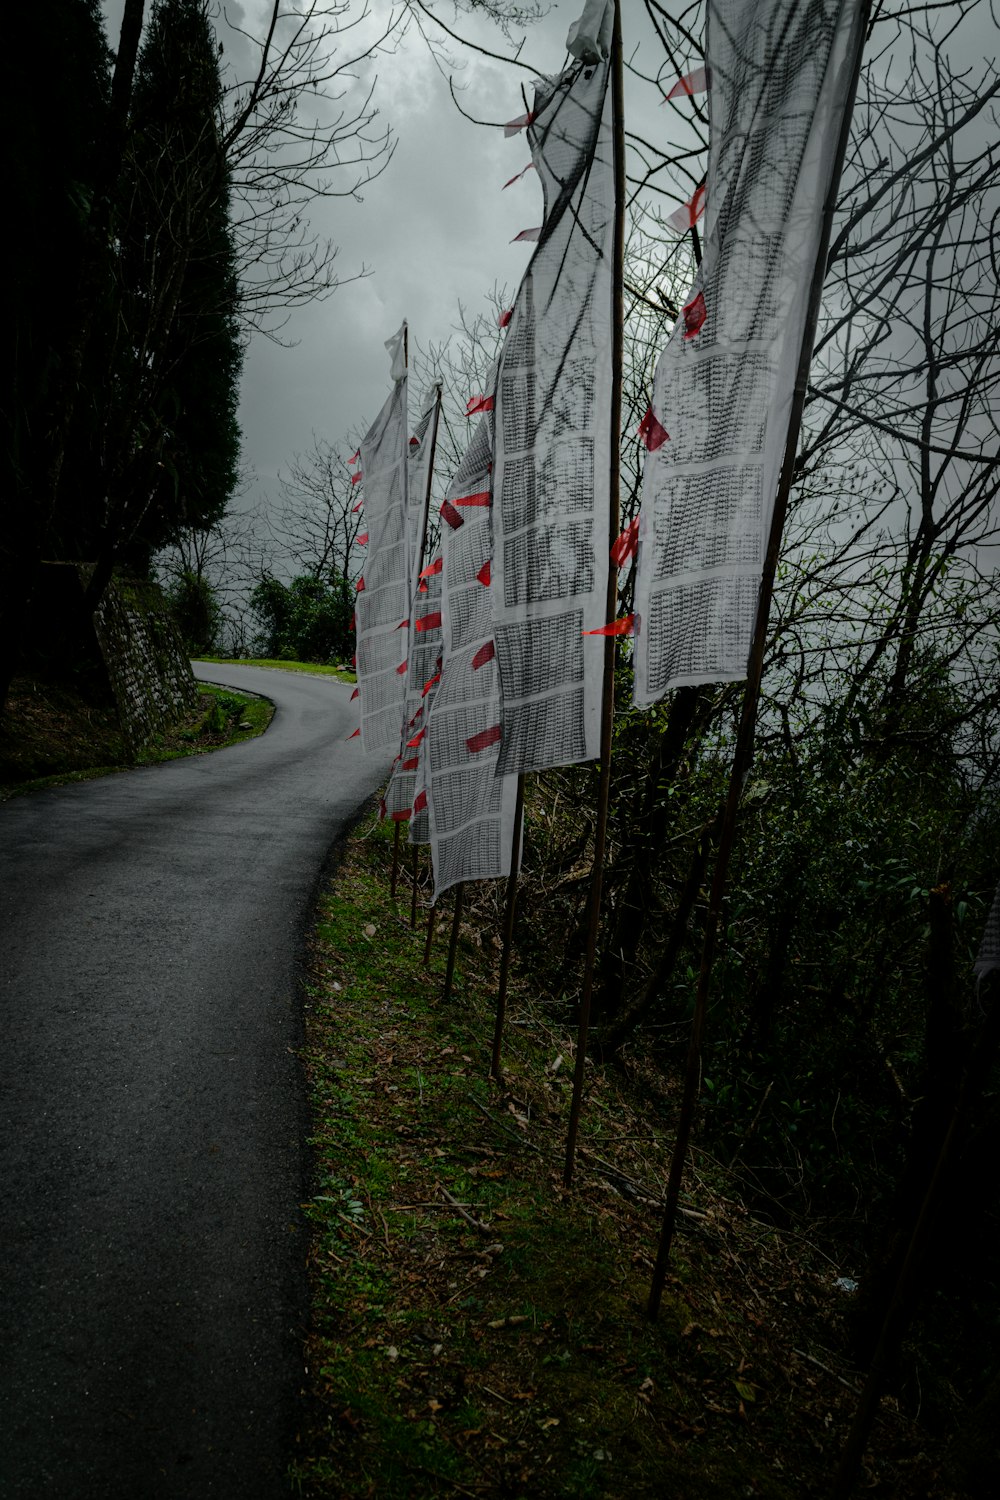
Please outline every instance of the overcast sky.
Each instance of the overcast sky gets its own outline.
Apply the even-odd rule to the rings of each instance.
[[[452,73],[466,111],[482,119],[502,122],[524,113],[520,84],[530,87],[531,74],[461,48],[428,23],[450,58],[439,67],[413,24],[395,50],[361,63],[342,105],[363,97],[373,74],[380,125],[389,125],[397,144],[388,170],[363,190],[360,204],[349,198],[317,201],[308,212],[315,231],[340,246],[336,270],[345,280],[366,266],[371,274],[342,288],[326,300],[295,311],[280,337],[294,345],[285,349],[255,335],[244,366],[240,415],[244,461],[255,477],[247,499],[276,495],[278,471],[311,445],[313,433],[333,441],[369,425],[388,391],[388,359],[382,345],[405,317],[421,345],[446,341],[458,318],[459,302],[473,315],[483,309],[495,283],[515,290],[534,246],[510,243],[518,232],[541,221],[541,190],[534,172],[504,191],[503,183],[527,164],[530,154],[523,134],[511,138],[463,119],[450,97],[446,73]],[[583,8],[582,0],[556,0],[541,21],[529,28],[522,58],[542,72],[555,73],[564,65],[566,32]],[[472,40],[496,52],[512,49],[492,22],[453,13],[451,5],[438,4],[442,20]],[[227,16],[253,35],[264,36],[271,0],[244,0],[225,6]],[[246,67],[249,53],[220,16],[216,22],[227,64]],[[109,44],[117,47],[122,0],[104,0]],[[372,0],[369,35],[400,9]],[[344,40],[343,57],[353,56],[358,45],[356,32]],[[644,8],[635,0],[636,21]],[[514,31],[515,44],[526,32]]]
[[[374,73],[378,124],[390,127],[397,145],[387,171],[362,190],[360,203],[348,198],[316,201],[308,212],[315,232],[340,246],[335,268],[345,281],[365,267],[371,274],[342,287],[328,299],[294,311],[280,336],[294,347],[283,348],[258,335],[252,339],[245,362],[240,413],[244,463],[255,475],[248,499],[276,495],[278,473],[317,436],[333,440],[369,425],[386,397],[389,367],[383,344],[405,317],[420,344],[446,341],[458,318],[459,302],[473,315],[482,309],[495,283],[515,289],[534,247],[509,243],[521,229],[540,223],[541,190],[534,172],[504,192],[503,183],[526,164],[529,155],[523,134],[505,140],[502,130],[481,128],[463,119],[450,98],[447,80],[413,25],[394,50],[362,62],[341,104],[350,112],[352,100],[362,100]],[[469,114],[503,122],[524,112],[519,88],[532,75],[461,48],[437,31],[455,67],[450,68]],[[543,72],[557,72],[563,64],[566,30],[582,8],[582,0],[560,0],[530,32],[524,55]],[[511,48],[492,23],[455,15],[448,5],[439,7],[443,20],[480,44],[498,52]],[[244,0],[225,6],[229,17],[253,35],[264,36],[271,0]],[[215,22],[229,63],[245,65],[247,53],[221,17]],[[103,0],[109,44],[117,47],[122,0]],[[399,8],[372,0],[367,34],[374,35]],[[344,38],[343,57],[356,53],[359,32]]]
[[[242,387],[243,462],[254,477],[246,502],[277,496],[277,475],[318,436],[335,442],[370,425],[388,391],[388,359],[382,344],[406,317],[419,344],[442,343],[454,329],[461,302],[471,316],[484,309],[495,283],[514,292],[534,246],[510,243],[520,230],[541,222],[541,190],[533,171],[505,191],[502,184],[526,165],[530,154],[523,134],[505,139],[502,129],[478,126],[463,118],[450,98],[447,74],[454,76],[465,111],[484,120],[502,122],[522,113],[521,83],[530,89],[531,73],[461,48],[427,22],[427,31],[444,47],[437,63],[413,24],[394,49],[361,61],[339,106],[350,115],[374,79],[378,125],[390,127],[397,145],[387,170],[363,190],[361,203],[348,198],[316,201],[308,212],[315,232],[340,246],[336,269],[345,280],[367,266],[371,275],[340,287],[331,297],[294,311],[282,333],[287,349],[256,335],[247,351]],[[554,0],[543,20],[512,38],[526,37],[521,58],[542,73],[555,73],[564,65],[566,31],[582,10],[584,0]],[[658,107],[659,93],[626,77],[627,127],[666,147],[675,146],[682,123],[674,110]],[[954,43],[967,65],[996,53],[996,27],[988,6],[978,7]],[[645,7],[639,0],[623,0],[626,58],[663,64],[662,48],[649,46]],[[477,44],[502,53],[513,49],[496,27],[481,18],[455,14],[447,0],[437,0],[436,10],[447,23]],[[354,57],[401,9],[382,0],[370,0],[368,21],[344,38],[342,58]],[[272,0],[227,0],[224,15],[253,36],[264,36]],[[227,67],[245,78],[256,66],[247,44],[219,17],[215,20]],[[117,46],[122,0],[104,0],[109,43]],[[364,13],[360,0],[340,5],[347,19]],[[679,59],[681,69],[701,61],[694,55]]]

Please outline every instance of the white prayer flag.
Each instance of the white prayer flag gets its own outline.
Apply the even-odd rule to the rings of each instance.
[[[368,752],[398,746],[404,710],[406,679],[406,628],[409,586],[407,533],[408,463],[407,395],[406,369],[403,364],[390,395],[360,446],[366,527],[368,534],[365,567],[355,606],[356,660],[361,716],[361,745]],[[405,326],[386,346],[393,357],[393,371],[401,368],[394,345],[403,343]]]
[[[503,737],[497,771],[510,774],[595,758],[599,751],[604,641],[582,633],[604,623],[608,574],[610,466],[618,435],[611,432],[614,195],[614,168],[608,57],[602,56],[613,6],[590,6],[571,37],[585,57],[557,78],[538,83],[528,130],[532,158],[544,190],[545,210],[537,247],[516,298],[500,360],[495,399],[496,443],[494,476],[494,621],[503,708]]]
[[[861,0],[708,0],[706,36],[710,123],[702,266],[681,317],[658,361],[647,430],[656,432],[644,468],[636,597],[635,703],[649,706],[677,686],[745,678],[763,567],[822,227],[822,210],[833,176],[858,40]]]
[[[404,629],[406,667],[404,709],[399,754],[395,760],[383,804],[384,814],[396,821],[409,821],[409,843],[428,843],[429,829],[424,801],[414,810],[420,787],[418,775],[423,746],[406,747],[415,730],[410,727],[428,712],[441,652],[441,625],[432,623],[435,612],[440,613],[441,585],[440,572],[430,571],[421,579],[426,516],[431,482],[431,461],[435,443],[441,386],[435,385],[425,395],[421,416],[409,441],[408,476],[407,557],[408,608]]]
[[[488,411],[480,420],[468,450],[448,490],[442,510],[443,656],[441,676],[426,725],[426,754],[423,773],[429,813],[435,900],[450,886],[458,882],[503,877],[510,873],[517,777],[497,774],[501,735],[499,683],[493,632],[492,536],[490,494],[493,424]]]

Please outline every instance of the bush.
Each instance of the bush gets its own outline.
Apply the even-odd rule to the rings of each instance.
[[[187,650],[193,655],[208,655],[215,653],[221,621],[221,612],[214,590],[205,578],[185,569],[168,586],[165,592],[171,611]]]
[[[262,629],[255,644],[261,655],[277,659],[324,663],[348,660],[353,652],[351,629],[353,602],[348,584],[336,574],[327,579],[306,575],[294,579],[287,585],[274,578],[266,578],[254,589],[250,603]]]

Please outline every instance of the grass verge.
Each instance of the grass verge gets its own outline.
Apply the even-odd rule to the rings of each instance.
[[[234,658],[214,656],[197,657],[201,662],[252,667],[305,673],[315,675],[332,676],[340,680],[353,683],[357,681],[355,672],[346,666],[309,663],[276,659]]]
[[[196,702],[180,721],[159,735],[133,760],[128,754],[114,709],[95,705],[71,685],[21,678],[15,680],[0,726],[0,801],[23,793],[96,778],[138,765],[148,765],[226,747],[261,734],[273,716],[273,705],[265,699],[208,684],[200,684]]]
[[[676,1497],[680,1500],[825,1496],[854,1402],[857,1377],[837,1354],[846,1297],[834,1285],[839,1271],[808,1243],[751,1219],[721,1169],[700,1157],[683,1207],[684,1223],[659,1321],[644,1316],[668,1156],[672,1098],[639,1061],[623,1070],[591,1066],[574,1189],[562,1187],[562,1160],[570,1090],[571,1042],[521,974],[513,985],[502,1083],[488,1081],[496,974],[495,911],[473,907],[462,927],[456,984],[448,1006],[441,999],[450,909],[427,969],[421,964],[426,908],[411,932],[406,876],[397,903],[389,895],[390,826],[369,821],[351,841],[320,909],[311,949],[304,1058],[310,1088],[315,1176],[310,1202],[313,1326],[307,1342],[308,1410],[291,1476],[297,1494],[318,1499],[370,1496]],[[877,1495],[947,1494],[920,1477],[930,1463],[901,1413],[888,1412],[866,1478]]]

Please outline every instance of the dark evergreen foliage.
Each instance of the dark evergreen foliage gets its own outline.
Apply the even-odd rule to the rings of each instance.
[[[145,574],[151,554],[180,527],[208,527],[222,515],[236,483],[239,458],[237,407],[242,348],[237,322],[238,289],[229,213],[229,175],[218,129],[221,88],[216,44],[204,0],[158,0],[151,13],[134,75],[115,79],[123,99],[131,96],[124,138],[111,117],[112,71],[98,0],[54,0],[45,10],[46,67],[43,85],[30,67],[12,68],[7,93],[18,141],[11,168],[17,242],[10,313],[13,385],[4,420],[8,513],[0,544],[2,693],[14,665],[41,558],[96,562],[87,603],[92,608],[116,565]],[[13,57],[28,58],[37,42],[37,16],[22,8],[11,15]]]
[[[336,575],[326,578],[304,575],[286,585],[274,578],[265,578],[252,593],[251,605],[262,625],[259,648],[264,657],[322,663],[348,661],[354,649],[351,628],[353,608],[349,586]]]
[[[30,65],[38,50],[39,16],[32,7],[15,7],[7,18],[10,65],[5,85],[9,139],[17,142],[8,159],[11,251],[7,303],[9,389],[3,410],[4,522],[0,532],[0,693],[2,699],[23,632],[24,615],[42,557],[62,556],[62,532],[46,479],[52,456],[52,433],[67,386],[75,386],[72,355],[84,267],[92,267],[96,282],[107,281],[108,252],[97,225],[110,96],[111,58],[104,37],[99,0],[54,0],[45,8],[45,72]],[[80,402],[93,418],[93,402]]]
[[[221,95],[216,44],[204,0],[162,0],[154,7],[139,57],[130,117],[130,142],[121,183],[119,224],[121,296],[128,347],[122,350],[134,390],[145,397],[141,410],[125,406],[123,438],[132,442],[131,462],[121,477],[125,503],[146,502],[125,543],[127,556],[140,567],[179,525],[206,527],[221,516],[238,479],[239,437],[236,412],[242,352],[236,313],[238,293],[229,220],[229,179],[216,124]]]

